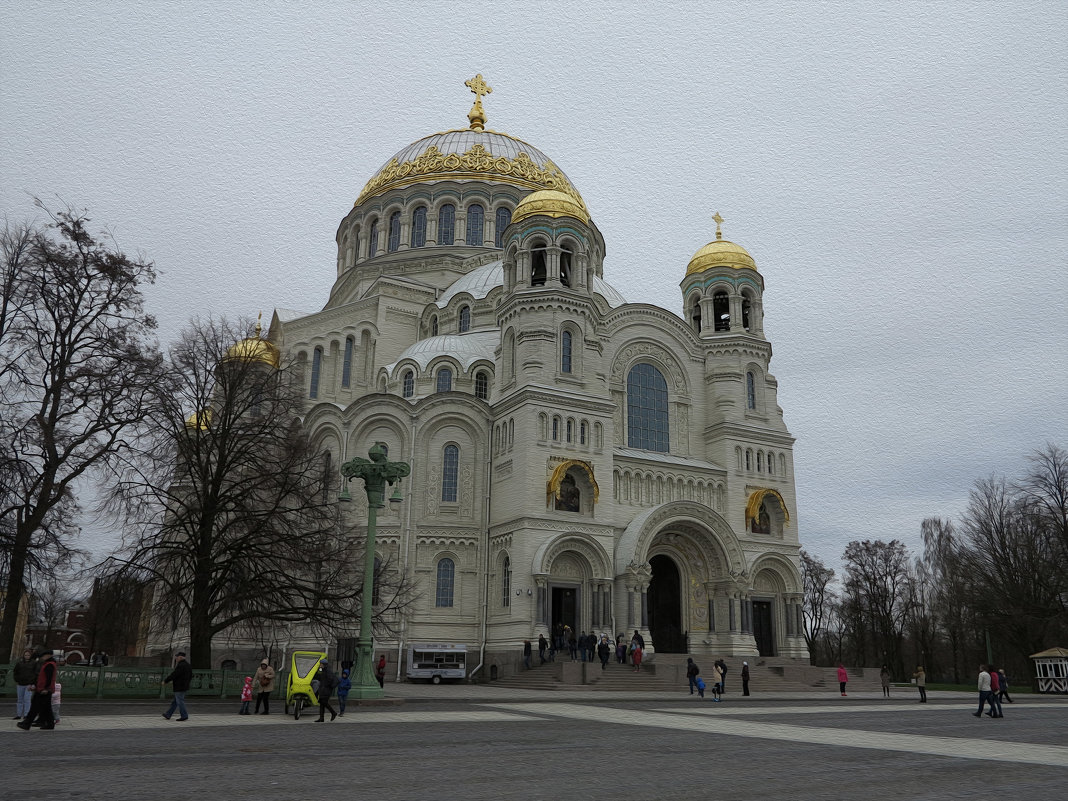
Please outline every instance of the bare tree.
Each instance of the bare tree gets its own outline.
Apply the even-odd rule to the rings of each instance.
[[[352,626],[362,599],[356,582],[363,556],[355,535],[341,524],[336,493],[338,465],[308,442],[297,416],[303,406],[294,366],[280,365],[275,347],[257,336],[245,339],[248,328],[208,319],[194,323],[170,352],[168,378],[159,384],[151,420],[158,436],[145,446],[154,470],[131,470],[116,490],[130,512],[127,548],[115,561],[153,579],[157,611],[167,616],[174,630],[188,630],[193,665],[209,665],[214,636],[242,634],[267,643],[273,624],[299,623],[330,631]],[[380,593],[377,621],[388,621],[405,601],[403,582],[398,580]]]
[[[907,590],[909,581],[908,571],[909,557],[904,544],[896,539],[888,542],[878,541],[849,542],[843,556],[846,574],[845,585],[848,596],[856,602],[867,625],[875,636],[878,653],[872,655],[885,663],[898,675],[903,674],[902,647],[908,600]]]
[[[818,664],[817,647],[821,639],[826,621],[830,612],[830,604],[838,599],[832,584],[835,578],[835,571],[827,566],[819,559],[801,549],[800,554],[803,588],[803,615],[804,633],[812,664]]]
[[[155,279],[151,263],[124,255],[109,237],[89,234],[86,214],[69,210],[48,212],[49,225],[6,229],[0,239],[3,262],[2,299],[0,303],[0,481],[0,542],[5,564],[5,603],[0,626],[0,664],[10,660],[20,599],[36,573],[46,577],[71,557],[78,507],[75,491],[78,482],[113,468],[126,456],[127,438],[146,415],[146,392],[153,383],[160,360],[151,336],[156,322],[143,311],[141,288]]]

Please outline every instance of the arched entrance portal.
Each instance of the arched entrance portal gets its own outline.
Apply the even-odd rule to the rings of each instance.
[[[681,578],[679,570],[673,559],[663,554],[652,557],[649,562],[652,570],[652,576],[648,591],[648,616],[649,628],[655,650],[662,653],[685,653],[687,649],[686,636],[682,627],[681,592]]]

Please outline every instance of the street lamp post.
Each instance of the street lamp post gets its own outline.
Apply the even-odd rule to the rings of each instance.
[[[344,464],[340,471],[347,482],[355,478],[363,478],[368,502],[368,512],[364,574],[361,601],[360,635],[358,641],[358,659],[350,696],[356,699],[371,699],[383,697],[383,692],[374,674],[373,660],[372,601],[374,582],[374,563],[377,510],[384,507],[383,499],[386,484],[392,485],[410,474],[412,468],[405,462],[387,462],[385,443],[377,442],[369,449],[370,460],[357,457]],[[391,502],[399,503],[401,498],[398,486],[391,498]]]

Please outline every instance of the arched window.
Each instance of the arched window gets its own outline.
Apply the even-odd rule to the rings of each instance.
[[[758,451],[756,455],[757,472],[763,472],[764,462],[764,456],[763,451]]]
[[[403,376],[403,385],[402,392],[404,398],[410,398],[414,396],[414,372],[411,370],[406,370]]]
[[[477,399],[484,400],[488,400],[489,388],[489,382],[487,373],[479,371],[475,377],[475,395]]]
[[[313,353],[310,388],[309,395],[310,399],[316,399],[319,393],[319,389],[322,366],[323,352],[321,347],[316,347]]]
[[[435,607],[453,607],[455,568],[453,560],[448,558],[440,559],[437,566],[436,595]]]
[[[450,444],[445,446],[443,453],[442,476],[442,488],[441,501],[446,502],[456,502],[458,495],[458,472],[459,450],[456,445]]]
[[[572,335],[570,331],[564,330],[561,337],[561,373],[572,373]]]
[[[470,245],[482,246],[484,238],[484,210],[482,206],[477,204],[473,204],[467,209],[465,242]]]
[[[755,393],[755,378],[753,372],[749,370],[746,374],[747,409],[754,410],[756,409]]]
[[[495,219],[495,247],[499,249],[503,248],[503,235],[505,230],[511,222],[511,211],[506,207],[500,207],[496,210]]]
[[[542,247],[537,247],[532,251],[531,258],[531,273],[530,282],[531,286],[543,286],[546,282],[547,275],[546,258],[546,250]]]
[[[751,449],[747,449],[745,453],[745,463],[747,471],[752,471],[753,463],[753,452]]]
[[[748,294],[743,294],[742,307],[742,318],[743,328],[748,332],[750,329],[750,318],[751,302]]]
[[[767,472],[771,475],[775,475],[775,470],[774,466],[775,462],[775,458],[773,453],[769,452],[767,456]]]
[[[581,445],[586,445],[587,441],[587,422],[583,420],[580,424],[580,432],[579,437]]]
[[[718,291],[713,296],[713,305],[714,327],[714,331],[730,331],[730,322],[729,299],[727,293],[722,291]]]
[[[341,382],[343,388],[349,388],[351,381],[351,371],[354,346],[354,337],[346,338]]]
[[[459,309],[459,318],[458,329],[459,333],[469,332],[471,323],[471,311],[470,307],[465,305]]]
[[[370,258],[374,257],[378,249],[378,221],[374,220],[371,224],[370,228],[369,237],[368,252],[367,257]]]
[[[563,249],[560,254],[560,274],[562,286],[567,287],[572,287],[572,252]]]
[[[633,367],[628,374],[627,387],[628,445],[637,448],[667,453],[669,447],[668,401],[667,384],[661,373],[652,364],[642,363]]]
[[[221,661],[220,668],[224,671],[236,671],[237,667],[237,661],[230,659]]]
[[[502,569],[502,580],[501,584],[502,592],[502,607],[510,607],[511,583],[511,571],[510,558],[506,555],[503,560]]]
[[[573,441],[574,426],[574,422],[569,419],[566,424],[566,441],[569,443]]]
[[[437,375],[436,388],[436,392],[450,392],[452,389],[452,381],[453,375],[451,369],[446,367],[439,370]]]
[[[412,226],[410,240],[410,247],[415,248],[424,247],[426,242],[427,210],[423,205],[414,210],[412,217]]]
[[[510,379],[515,377],[515,370],[516,366],[515,361],[516,357],[515,342],[515,335],[513,330],[509,329],[505,336],[505,348],[504,352],[505,362],[505,376]]]
[[[438,318],[436,315],[432,315],[430,322],[430,336],[438,336],[439,331],[438,322]]]
[[[702,321],[701,300],[700,296],[696,296],[691,303],[691,318],[695,331],[699,333],[701,332]]]
[[[438,218],[438,229],[437,240],[438,244],[447,245],[451,245],[454,243],[455,231],[455,207],[451,204],[445,204],[439,209]]]
[[[387,249],[390,253],[395,252],[399,249],[401,225],[401,217],[400,212],[396,212],[389,218],[389,223],[388,244]]]
[[[558,417],[554,417],[552,421],[552,438],[555,442],[559,440],[561,419]]]

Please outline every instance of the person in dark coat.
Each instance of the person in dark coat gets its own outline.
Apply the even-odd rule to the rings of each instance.
[[[52,696],[56,689],[56,672],[57,668],[52,649],[48,649],[38,654],[39,660],[37,674],[31,687],[33,693],[29,713],[23,720],[17,723],[18,728],[29,730],[36,719],[40,720],[39,727],[43,730],[51,730],[55,728],[55,722],[52,705]]]
[[[324,658],[320,663],[320,667],[316,677],[319,683],[318,688],[318,698],[320,709],[320,715],[316,722],[325,722],[325,711],[331,712],[331,722],[337,717],[337,713],[329,703],[337,682],[330,668],[328,661]]]
[[[25,649],[22,658],[15,665],[13,669],[13,676],[17,692],[17,699],[15,720],[21,720],[29,714],[33,695],[31,688],[37,678],[38,668],[33,649]]]
[[[743,689],[743,696],[750,696],[749,686],[750,674],[748,662],[743,662],[743,666],[741,672],[741,677]]]
[[[529,639],[525,639],[523,645],[523,661],[525,669],[531,669],[532,647],[531,643]]]
[[[185,703],[185,696],[191,684],[192,676],[192,667],[186,660],[186,654],[180,651],[175,655],[176,663],[171,673],[163,680],[162,684],[172,683],[173,699],[169,708],[162,716],[169,721],[176,709],[179,713],[178,721],[184,721],[188,719],[188,713]]]
[[[538,648],[540,663],[538,664],[543,664],[547,661],[545,655],[548,644],[544,634],[539,634],[538,644]]]
[[[702,698],[704,694],[697,682],[697,678],[700,672],[699,668],[692,658],[687,658],[687,670],[686,675],[689,685],[689,692],[692,695],[696,689]]]
[[[723,659],[718,659],[715,664],[720,668],[721,677],[719,682],[720,686],[720,693],[725,692],[725,677],[728,671],[727,665]]]
[[[611,655],[612,648],[608,640],[607,636],[602,636],[600,642],[597,646],[597,653],[601,661],[602,669],[605,670]]]

